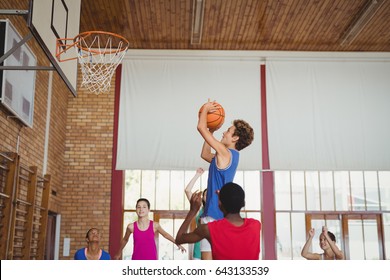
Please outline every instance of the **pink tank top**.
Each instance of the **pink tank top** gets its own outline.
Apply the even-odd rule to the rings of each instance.
[[[134,222],[134,231],[133,235],[134,245],[132,260],[157,260],[157,252],[156,243],[154,237],[154,232],[153,221],[150,221],[148,229],[144,231],[139,230],[137,223],[138,222]]]

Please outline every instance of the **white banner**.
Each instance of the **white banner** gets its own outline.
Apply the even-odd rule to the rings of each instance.
[[[197,130],[198,114],[200,107],[209,100],[215,100],[224,107],[226,116],[224,125],[214,134],[217,139],[222,139],[222,133],[230,127],[234,119],[243,119],[252,125],[255,133],[255,138],[252,144],[243,150],[238,170],[257,170],[261,168],[260,86],[260,61],[242,61],[232,58],[214,59],[211,52],[209,59],[206,51],[203,58],[180,57],[174,58],[155,57],[147,59],[138,59],[124,60],[122,65],[117,162],[116,169],[121,170],[131,169],[194,170],[198,167],[208,167],[208,163],[201,159],[200,155],[203,143],[203,139]]]
[[[287,60],[267,61],[266,65],[267,73],[267,100],[269,151],[271,169],[281,170],[390,170],[390,151],[388,147],[390,142],[390,63],[385,61],[368,61],[334,60],[330,58],[319,60]]]

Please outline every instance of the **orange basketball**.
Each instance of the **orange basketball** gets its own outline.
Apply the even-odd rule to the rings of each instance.
[[[223,125],[225,118],[225,112],[223,107],[218,103],[216,103],[217,109],[217,110],[213,112],[209,112],[207,115],[207,127],[210,129],[218,129]],[[200,108],[199,113],[199,114],[202,112],[203,108],[204,105]]]

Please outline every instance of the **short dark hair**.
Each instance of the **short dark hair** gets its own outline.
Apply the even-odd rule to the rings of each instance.
[[[225,184],[220,191],[219,196],[222,206],[227,213],[232,213],[232,214],[240,212],[241,208],[245,206],[245,195],[244,191],[241,186],[235,183],[231,182],[226,184]]]
[[[137,206],[139,202],[143,201],[147,203],[148,209],[150,209],[150,202],[145,198],[141,198],[137,200],[136,205]]]
[[[328,231],[328,234],[331,240],[335,242],[336,242],[336,238],[334,234],[332,232]]]
[[[254,133],[253,129],[246,121],[238,119],[233,121],[233,124],[235,128],[235,133],[234,131],[233,136],[238,136],[239,138],[237,142],[236,143],[235,148],[239,151],[245,148],[251,144],[254,138]]]

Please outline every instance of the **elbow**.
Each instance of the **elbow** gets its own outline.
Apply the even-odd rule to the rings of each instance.
[[[211,163],[211,159],[210,156],[209,156],[202,154],[201,153],[201,158],[206,161],[206,162]]]
[[[198,124],[197,129],[200,134],[202,134],[203,129],[204,129],[202,125],[200,124]]]
[[[188,243],[186,241],[185,235],[186,237],[186,233],[184,233],[180,231],[179,231],[176,236],[175,240],[175,244],[178,245],[180,245],[184,243]]]
[[[177,245],[181,245],[182,244],[181,239],[179,236],[176,236],[175,240],[175,244]]]
[[[205,124],[198,123],[197,128],[198,132],[202,135],[204,135],[208,130],[207,125]]]

